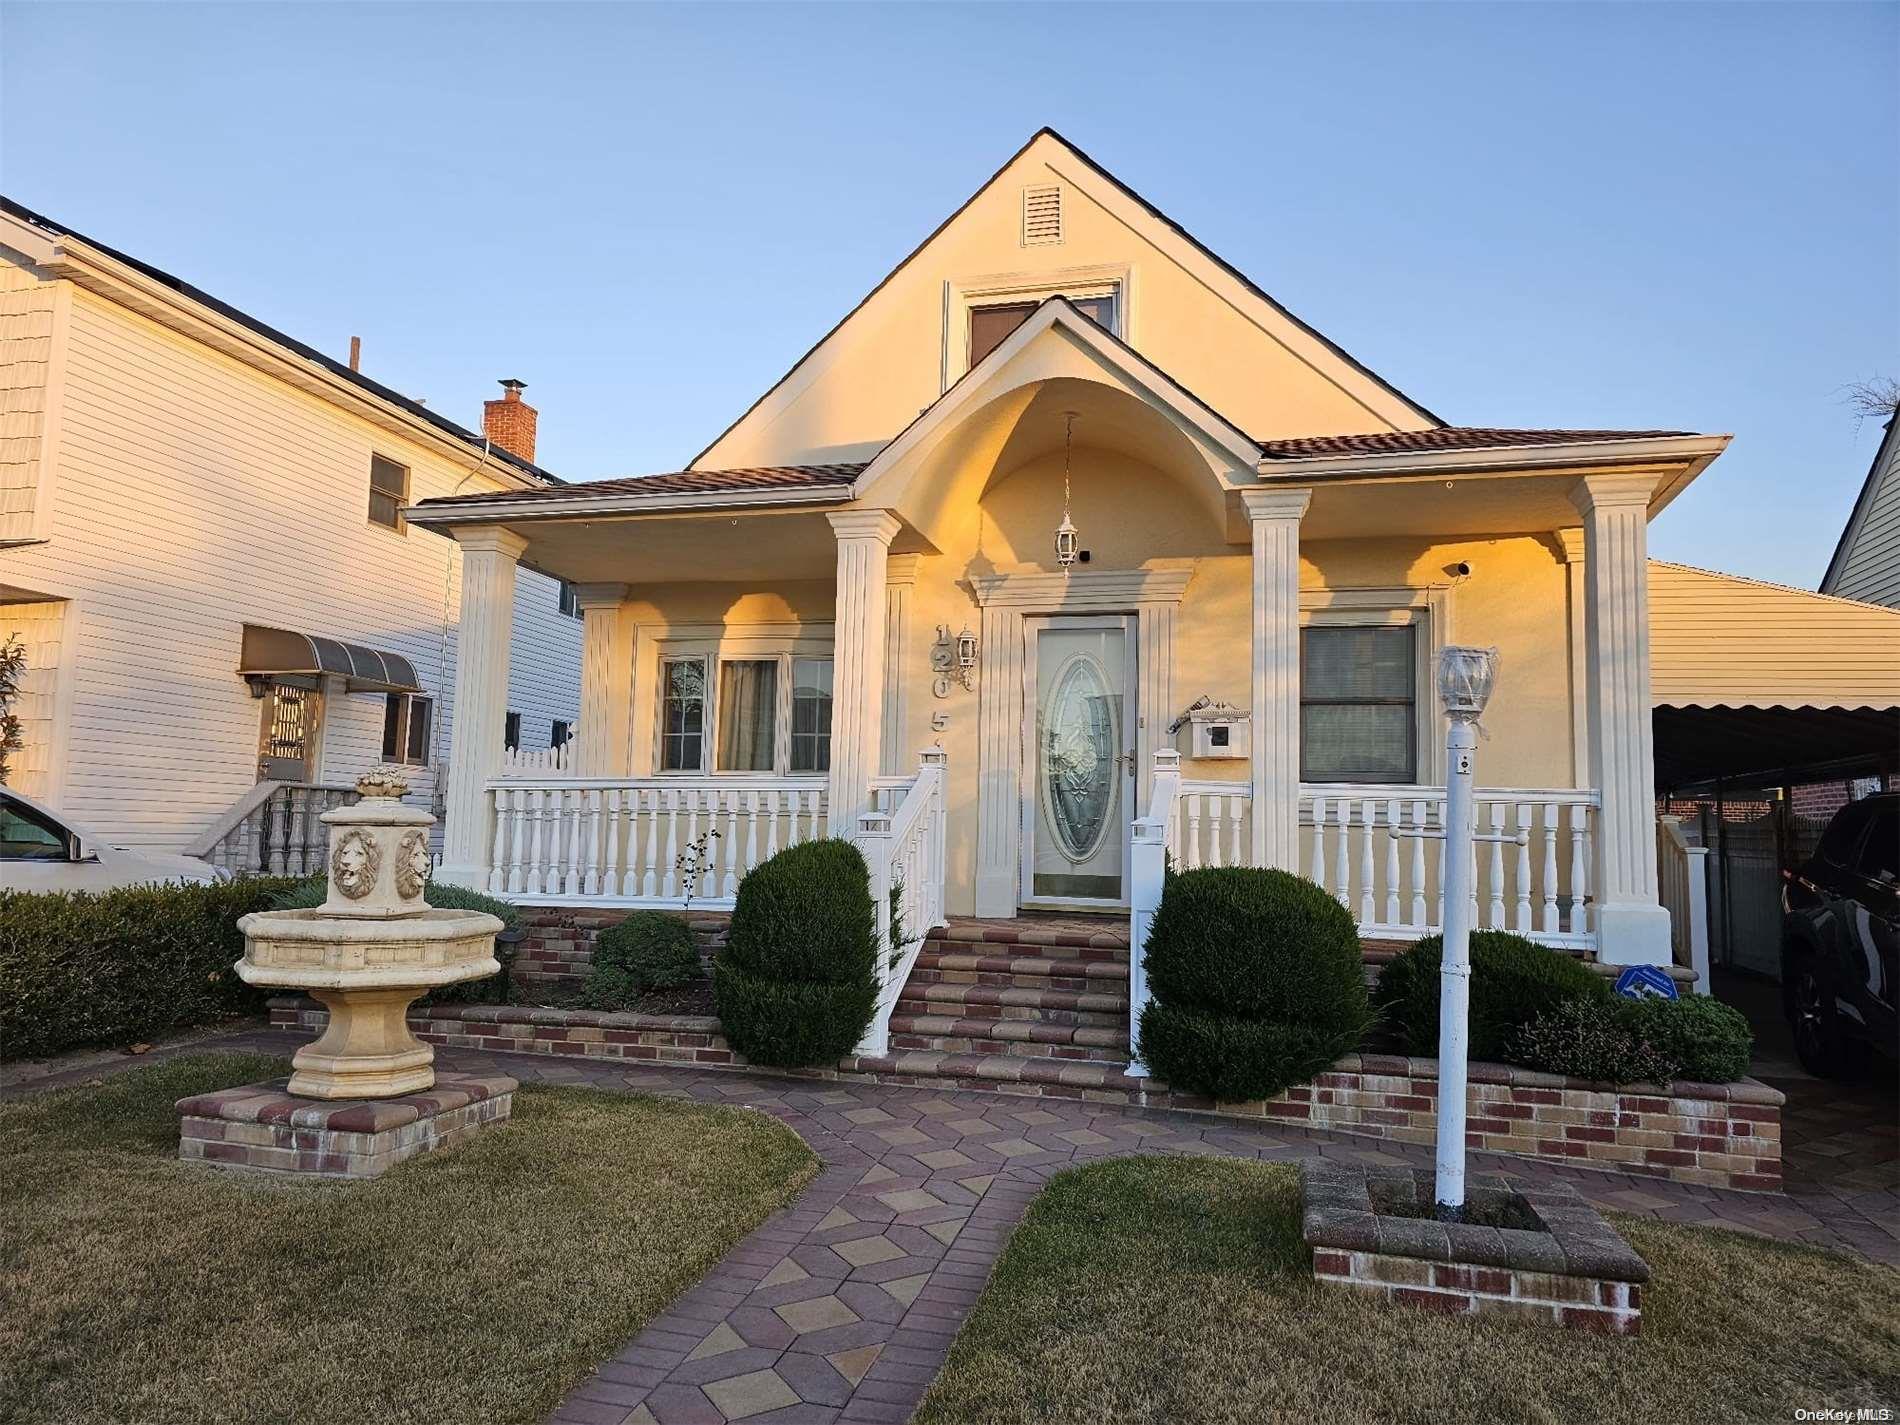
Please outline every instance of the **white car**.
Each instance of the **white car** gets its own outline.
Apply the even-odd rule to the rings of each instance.
[[[23,794],[0,788],[0,890],[34,892],[103,891],[126,886],[155,883],[211,883],[227,878],[227,874],[203,861],[184,856],[144,853],[111,846]]]

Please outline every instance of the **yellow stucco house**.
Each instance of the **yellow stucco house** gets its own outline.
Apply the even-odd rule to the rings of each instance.
[[[421,501],[407,517],[461,543],[465,577],[444,875],[531,904],[613,907],[728,903],[739,876],[778,846],[824,831],[859,838],[880,877],[903,888],[907,926],[1050,909],[1141,915],[1164,847],[1180,865],[1239,862],[1298,870],[1340,894],[1370,939],[1410,939],[1437,925],[1444,766],[1429,670],[1446,643],[1496,645],[1502,666],[1479,759],[1477,923],[1521,930],[1617,964],[1669,961],[1670,918],[1659,902],[1652,760],[1646,525],[1723,451],[1727,437],[1671,431],[1510,430],[1449,425],[1298,319],[1056,133],[1041,131],[683,471],[634,479]],[[582,710],[574,765],[561,777],[500,776],[512,582],[520,565],[576,582],[584,615]]]

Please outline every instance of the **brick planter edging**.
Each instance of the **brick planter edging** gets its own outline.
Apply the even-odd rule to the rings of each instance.
[[[1496,1152],[1722,1188],[1781,1191],[1781,1093],[1750,1079],[1728,1085],[1613,1086],[1482,1062],[1469,1065],[1468,1148],[1477,1152]],[[1232,1105],[1173,1091],[1158,1080],[1129,1078],[1113,1064],[906,1051],[882,1058],[848,1058],[835,1067],[790,1071],[799,1077],[977,1089],[1020,1096],[1093,1100],[1288,1124],[1422,1145],[1434,1142],[1438,1085],[1436,1060],[1367,1054],[1346,1056],[1310,1084],[1293,1086],[1271,1100]],[[750,1066],[725,1040],[719,1020],[705,1016],[665,1016],[491,1005],[430,1005],[411,1012],[410,1029],[425,1042],[452,1047],[740,1069]],[[312,1000],[288,995],[269,1001],[272,1026],[320,1031],[328,1014]]]
[[[1364,1169],[1316,1159],[1302,1163],[1303,1239],[1312,1252],[1315,1279],[1325,1285],[1377,1293],[1389,1300],[1447,1314],[1500,1314],[1614,1335],[1638,1335],[1647,1264],[1575,1189],[1560,1181],[1535,1188],[1517,1187],[1494,1175],[1469,1175],[1466,1202],[1514,1196],[1526,1205],[1546,1230],[1499,1228],[1377,1213],[1369,1191],[1377,1183],[1414,1201],[1429,1202],[1435,1185],[1430,1169]]]

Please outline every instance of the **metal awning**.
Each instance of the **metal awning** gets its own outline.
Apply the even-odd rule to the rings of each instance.
[[[401,655],[327,637],[245,623],[239,672],[241,677],[310,676],[336,675],[348,679],[348,692],[420,692],[422,688],[412,665]]]

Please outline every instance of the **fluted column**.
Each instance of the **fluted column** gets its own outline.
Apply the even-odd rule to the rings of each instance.
[[[916,554],[902,554],[888,557],[886,576],[885,662],[885,686],[880,770],[886,775],[902,775],[915,763],[904,746],[908,728],[908,694],[911,682],[909,660],[911,609],[920,556]]]
[[[1300,730],[1299,529],[1313,492],[1307,488],[1246,488],[1239,492],[1252,526],[1252,710],[1251,864],[1299,872],[1298,807]]]
[[[628,743],[627,720],[631,708],[631,643],[620,636],[620,611],[628,586],[615,583],[591,583],[576,586],[576,597],[583,621],[579,723],[572,767],[575,775],[597,777],[625,774]]]
[[[1619,964],[1667,964],[1671,958],[1669,917],[1658,896],[1646,547],[1647,505],[1656,480],[1650,475],[1621,474],[1583,476],[1571,494],[1584,519],[1589,766],[1602,799],[1594,843],[1594,919],[1602,962]]]
[[[829,513],[837,543],[832,719],[828,792],[830,833],[840,837],[855,831],[859,815],[870,808],[870,784],[878,769],[885,686],[888,546],[900,526],[896,518],[886,510],[853,510]]]
[[[504,528],[481,528],[452,531],[463,556],[450,767],[446,791],[441,879],[472,888],[486,888],[486,863],[490,850],[490,813],[485,785],[499,770],[504,746],[516,564],[528,542]]]
[[[1556,530],[1557,543],[1565,568],[1569,653],[1573,787],[1586,788],[1590,785],[1587,644],[1584,529],[1577,527]]]

